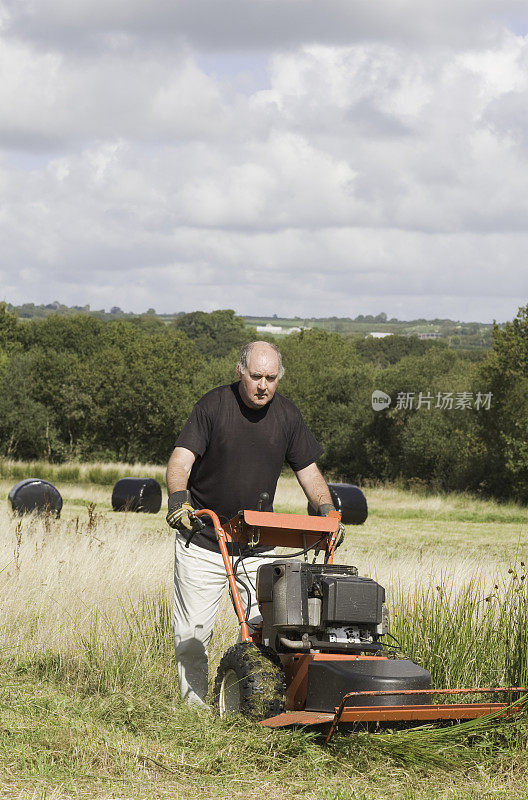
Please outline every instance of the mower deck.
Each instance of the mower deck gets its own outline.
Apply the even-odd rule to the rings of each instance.
[[[344,696],[340,706],[335,708],[335,712],[292,711],[283,713],[259,722],[263,727],[278,728],[294,726],[320,725],[331,724],[326,739],[328,743],[339,723],[395,722],[432,722],[444,720],[460,721],[479,718],[488,715],[495,715],[499,717],[514,715],[522,711],[525,704],[523,699],[513,703],[499,702],[463,703],[399,705],[363,705],[346,705],[348,698],[364,695],[365,699],[380,696],[399,694],[464,694],[509,692],[504,688],[489,687],[457,690],[416,690],[392,692],[354,692]],[[524,687],[509,688],[510,692],[527,692]]]
[[[473,719],[486,715],[503,711],[509,707],[507,703],[498,703],[489,702],[470,704],[435,704],[392,706],[363,706],[346,707],[339,716],[338,722],[356,723],[365,722],[427,721]],[[335,713],[302,711],[296,712],[286,712],[262,721],[259,724],[265,727],[277,728],[295,725],[307,725],[322,724],[332,722],[338,713],[337,708]]]
[[[328,742],[339,723],[351,723],[432,722],[446,720],[459,721],[473,719],[492,714],[502,716],[518,713],[524,706],[524,702],[511,703],[511,692],[518,696],[528,691],[523,687],[494,687],[444,690],[427,688],[378,690],[370,691],[352,691],[345,693],[333,710],[305,710],[309,678],[310,665],[318,663],[324,665],[377,665],[398,663],[381,656],[355,656],[324,653],[290,654],[280,654],[287,678],[288,688],[286,694],[286,712],[261,721],[260,725],[272,728],[298,726],[329,725]],[[509,695],[510,702],[438,703],[424,703],[424,697],[499,693]],[[410,702],[403,704],[407,696]]]

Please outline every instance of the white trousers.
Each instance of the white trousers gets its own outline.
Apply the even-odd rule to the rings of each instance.
[[[213,631],[215,619],[222,594],[227,582],[227,577],[221,554],[212,552],[192,544],[186,549],[184,536],[177,531],[175,540],[174,595],[172,619],[175,643],[175,653],[182,697],[188,705],[203,705],[208,689],[208,667],[207,650]],[[240,564],[236,574],[249,589],[251,594],[250,621],[255,624],[261,620],[255,596],[256,574],[258,567],[270,560],[258,557],[244,558],[245,571]],[[245,588],[239,584],[241,600],[246,610],[248,597]]]

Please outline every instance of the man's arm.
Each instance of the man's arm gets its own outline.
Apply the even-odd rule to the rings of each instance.
[[[188,475],[196,459],[196,454],[184,447],[175,447],[171,455],[167,467],[166,480],[169,495],[176,491],[186,490],[187,485]]]
[[[189,515],[193,513],[191,494],[187,489],[188,474],[196,458],[194,452],[182,447],[176,447],[170,457],[167,468],[168,505],[167,523],[172,527],[179,530],[192,531],[193,524]]]
[[[311,506],[322,515],[326,516],[329,510],[334,507],[328,486],[317,466],[315,462],[300,470],[295,473],[296,477],[304,492]]]

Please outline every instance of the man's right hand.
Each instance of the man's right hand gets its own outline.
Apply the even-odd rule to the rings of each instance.
[[[180,531],[192,531],[193,527],[193,523],[189,515],[194,513],[194,509],[191,502],[191,493],[187,490],[182,490],[171,493],[168,500],[168,512],[166,519],[169,526]]]

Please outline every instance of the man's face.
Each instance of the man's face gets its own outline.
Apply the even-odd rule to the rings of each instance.
[[[279,364],[277,355],[273,349],[264,345],[255,345],[251,350],[247,369],[242,373],[237,369],[240,380],[240,392],[242,399],[247,406],[254,409],[263,408],[273,397],[279,381]]]

